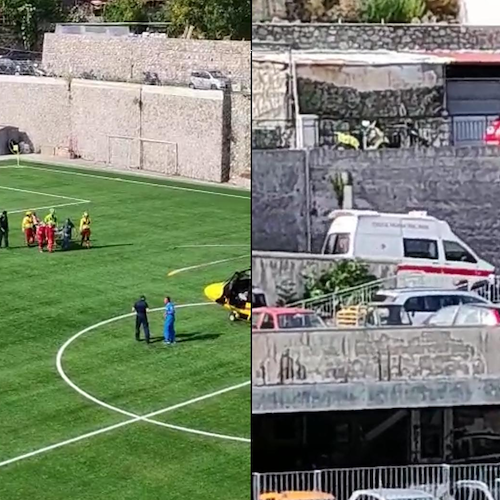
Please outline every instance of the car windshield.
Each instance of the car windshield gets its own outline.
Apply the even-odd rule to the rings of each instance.
[[[310,313],[282,314],[278,316],[278,328],[281,329],[308,328],[317,328],[323,326],[321,319],[313,312]]]
[[[402,306],[398,305],[391,305],[389,306],[378,306],[369,311],[367,318],[367,324],[373,326],[395,326],[412,325],[408,315]]]
[[[260,316],[261,315],[252,315],[252,328],[257,328],[258,323]]]
[[[210,74],[214,77],[218,78],[222,78],[224,75],[219,71],[210,71]]]

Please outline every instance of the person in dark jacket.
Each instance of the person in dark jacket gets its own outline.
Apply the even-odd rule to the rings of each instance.
[[[4,244],[5,248],[9,248],[9,227],[8,216],[6,211],[3,211],[0,215],[0,249],[2,245],[2,241]]]
[[[141,296],[139,300],[133,305],[132,311],[136,313],[135,333],[135,337],[138,342],[140,339],[140,330],[141,326],[143,327],[146,343],[149,344],[150,342],[150,335],[149,324],[147,315],[149,308],[148,304],[146,300],[145,296]]]
[[[72,237],[72,231],[75,227],[72,221],[68,218],[68,220],[67,218],[63,227],[63,237],[62,250],[67,250],[70,248]]]

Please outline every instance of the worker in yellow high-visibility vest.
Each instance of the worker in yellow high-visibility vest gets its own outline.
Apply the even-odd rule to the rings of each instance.
[[[27,212],[22,220],[22,230],[25,236],[25,239],[27,246],[31,246],[34,242],[34,231],[33,226],[32,213],[31,212]]]
[[[90,230],[91,220],[88,212],[84,212],[84,213],[81,219],[79,228],[81,236],[81,247],[85,246],[90,249],[90,242],[91,228]]]

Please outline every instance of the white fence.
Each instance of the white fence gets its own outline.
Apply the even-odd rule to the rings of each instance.
[[[260,495],[267,492],[300,491],[321,491],[333,494],[336,500],[348,500],[354,491],[364,489],[389,488],[410,488],[422,490],[431,494],[436,498],[441,498],[449,494],[457,481],[464,480],[482,481],[494,492],[500,479],[500,464],[476,464],[474,465],[423,465],[391,467],[340,469],[277,473],[254,473],[252,478],[253,500],[258,500]]]

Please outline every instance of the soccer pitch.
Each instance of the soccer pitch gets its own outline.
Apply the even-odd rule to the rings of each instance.
[[[0,499],[13,500],[181,500],[191,499],[244,500],[250,498],[250,325],[242,322],[230,323],[226,311],[204,298],[203,289],[208,284],[228,279],[235,271],[250,267],[250,193],[231,189],[31,163],[19,167],[0,162],[0,209],[9,211],[10,249],[0,248],[0,447]],[[54,206],[60,222],[69,216],[76,226],[84,210],[92,217],[92,248],[39,253],[37,248],[26,248],[21,230],[22,214],[33,208],[43,217]],[[176,326],[179,344],[165,347],[162,342],[162,312],[149,314],[154,343],[135,342],[132,303],[144,293],[151,307],[162,307],[164,295],[170,295],[178,308]]]

